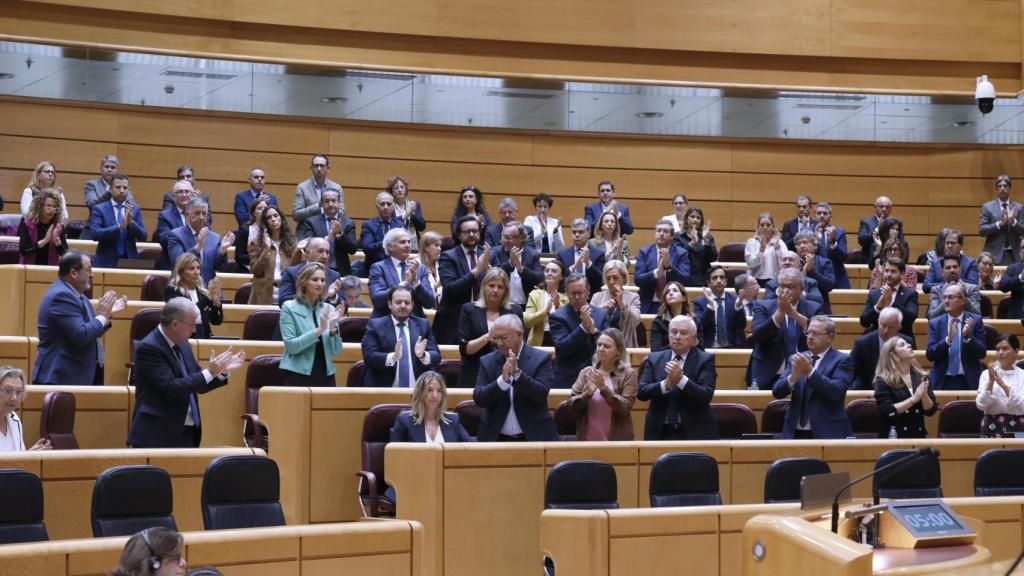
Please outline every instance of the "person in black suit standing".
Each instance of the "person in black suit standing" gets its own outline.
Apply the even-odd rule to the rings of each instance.
[[[363,385],[369,387],[390,387],[411,388],[418,377],[426,371],[435,369],[440,362],[440,352],[427,320],[413,315],[413,293],[407,285],[399,284],[392,287],[388,296],[389,315],[370,319],[360,345],[366,365],[363,377]]]
[[[476,300],[463,305],[458,325],[459,339],[458,344],[462,362],[457,384],[458,388],[470,388],[475,386],[480,358],[490,353],[495,349],[489,334],[491,324],[503,315],[517,313],[510,308],[510,294],[509,279],[501,268],[489,268],[482,281],[481,296]]]
[[[900,332],[907,336],[911,344],[916,347],[916,342],[913,331],[913,325],[918,316],[919,309],[917,292],[907,287],[903,282],[906,266],[905,261],[893,258],[886,261],[883,270],[884,282],[880,288],[870,290],[864,307],[860,316],[860,323],[864,328],[879,329],[879,315],[886,307],[893,307],[899,310],[902,318]],[[872,386],[873,379],[868,384]]]
[[[199,308],[188,299],[179,297],[170,299],[163,308],[160,325],[147,335],[136,348],[134,365],[131,376],[131,384],[136,388],[136,401],[127,443],[131,446],[141,448],[194,448],[200,445],[202,432],[198,396],[226,385],[229,374],[244,364],[245,350],[235,352],[229,347],[227,351],[215,355],[211,353],[208,369],[203,369],[194,358],[191,347],[188,342],[201,318]]]
[[[576,218],[571,223],[570,229],[572,240],[572,245],[559,251],[556,256],[563,264],[567,273],[577,273],[584,274],[588,281],[591,293],[595,294],[601,291],[603,284],[603,270],[605,262],[605,251],[589,246],[590,234],[590,226],[584,218]]]
[[[874,262],[875,256],[875,239],[878,235],[878,230],[880,222],[889,217],[892,211],[893,205],[892,200],[885,196],[880,196],[875,199],[874,206],[875,214],[860,220],[858,232],[858,242],[861,248],[862,256],[862,263],[870,263]]]
[[[797,213],[796,217],[785,222],[782,229],[781,239],[788,247],[792,251],[797,251],[795,240],[796,236],[801,233],[809,233],[813,234],[816,228],[817,224],[811,216],[812,202],[811,198],[805,195],[801,195],[797,197],[796,203]]]
[[[547,405],[552,375],[552,361],[548,353],[524,344],[522,323],[517,315],[504,315],[495,320],[490,332],[491,338],[497,347],[495,351],[482,358],[473,395],[474,402],[484,410],[477,436],[478,442],[537,441],[557,441],[559,437]]]
[[[645,421],[644,440],[719,440],[719,433],[710,408],[710,403],[715,391],[717,376],[714,357],[697,347],[697,328],[691,317],[679,315],[671,320],[669,326],[669,349],[652,353],[645,362],[639,385],[638,399],[650,402]]]
[[[900,332],[903,316],[901,309],[891,306],[882,309],[878,316],[878,328],[870,331],[856,339],[851,350],[850,355],[853,361],[855,378],[851,389],[873,390],[876,369],[882,345],[893,337],[898,337],[903,339],[913,346],[913,340]]]
[[[744,343],[742,323],[737,334],[736,328],[737,324],[734,317],[738,312],[736,306],[737,297],[725,291],[728,280],[726,272],[722,266],[717,265],[711,268],[709,287],[704,288],[704,294],[693,301],[693,312],[698,328],[702,349],[719,348],[742,347]]]
[[[355,224],[349,217],[340,210],[338,191],[330,189],[323,191],[320,200],[321,212],[302,221],[295,230],[297,240],[315,237],[323,238],[327,241],[330,247],[329,259],[327,263],[328,267],[336,271],[342,276],[350,275],[352,268],[350,261],[350,255],[355,254],[359,247],[356,239]]]
[[[556,354],[554,365],[554,380],[552,386],[556,388],[571,388],[581,370],[591,364],[596,348],[596,340],[602,331],[609,327],[608,315],[604,309],[590,306],[588,283],[583,275],[575,273],[569,275],[565,282],[565,286],[568,303],[557,310],[549,316],[550,331]]]
[[[527,229],[521,222],[513,221],[506,224],[500,237],[502,243],[492,249],[489,262],[492,267],[497,267],[503,270],[509,278],[510,288],[510,303],[518,308],[521,312],[525,307],[529,293],[536,287],[544,283],[544,276],[540,263],[540,255],[532,246],[532,239],[527,241]]]
[[[460,218],[456,223],[459,245],[442,253],[439,259],[438,267],[443,289],[440,303],[432,325],[433,331],[438,344],[458,344],[458,319],[463,305],[478,298],[482,278],[489,265],[490,247],[480,242],[480,223],[475,215],[467,215]]]

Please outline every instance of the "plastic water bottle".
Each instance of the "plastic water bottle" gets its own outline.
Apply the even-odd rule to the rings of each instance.
[[[888,435],[888,439],[892,440],[896,440],[898,438],[897,433],[896,426],[891,426]]]

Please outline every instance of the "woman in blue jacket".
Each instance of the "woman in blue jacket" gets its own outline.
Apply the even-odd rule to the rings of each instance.
[[[447,412],[447,391],[443,377],[433,370],[424,373],[418,378],[412,393],[412,409],[399,414],[390,432],[390,442],[415,442],[426,443],[467,442],[473,440],[460,423],[457,414]]]
[[[306,265],[300,270],[296,283],[296,298],[285,303],[281,308],[280,327],[285,349],[280,365],[285,374],[284,384],[291,386],[335,386],[335,370],[332,358],[342,350],[342,341],[337,326],[345,311],[343,303],[336,308],[324,302],[327,289],[325,268],[323,264],[315,262]]]

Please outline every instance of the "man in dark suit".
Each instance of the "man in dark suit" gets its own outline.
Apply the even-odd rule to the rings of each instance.
[[[481,281],[488,267],[491,247],[480,242],[480,223],[474,215],[467,215],[459,219],[456,225],[459,245],[442,253],[438,261],[439,274],[443,288],[442,295],[432,326],[433,332],[439,344],[458,344],[458,323],[463,304],[475,300],[478,295]]]
[[[482,358],[473,394],[474,402],[484,410],[477,436],[479,442],[538,441],[555,441],[560,440],[547,404],[552,375],[552,360],[548,353],[524,344],[522,322],[517,315],[502,315],[493,324],[489,334],[498,349]]]
[[[227,250],[234,244],[234,231],[229,231],[223,238],[206,226],[209,209],[208,204],[200,198],[193,198],[188,205],[186,215],[186,224],[171,231],[168,236],[166,252],[170,263],[175,262],[182,253],[190,251],[194,253],[200,258],[202,279],[208,284],[216,274],[216,270],[226,259]]]
[[[310,263],[320,263],[325,265],[327,289],[326,301],[332,304],[338,303],[339,296],[342,292],[342,283],[340,274],[326,265],[329,251],[327,241],[322,238],[315,237],[307,240],[305,250],[305,260],[295,263],[283,270],[279,284],[278,301],[279,306],[283,306],[286,302],[295,298],[295,286],[299,273],[303,267]]]
[[[968,256],[962,252],[963,244],[963,233],[951,228],[946,234],[944,241],[944,256],[955,256],[959,258],[960,270],[959,276],[964,282],[977,286],[979,282],[979,273],[976,260]],[[923,289],[925,293],[930,293],[933,287],[946,281],[944,277],[942,258],[936,258],[930,267],[923,282]]]
[[[793,269],[801,271],[803,278],[803,283],[802,298],[815,303],[820,307],[824,307],[824,298],[815,279],[803,275],[803,261],[797,253],[787,250],[782,257],[782,269]],[[777,291],[779,284],[778,278],[767,281],[764,291],[764,300],[773,300],[777,298]]]
[[[343,276],[350,275],[352,268],[350,261],[350,255],[355,254],[359,247],[356,239],[355,224],[349,217],[340,211],[337,191],[328,189],[321,194],[321,213],[310,217],[297,226],[296,235],[297,240],[315,237],[323,238],[329,243],[330,251],[327,266],[334,269]]]
[[[680,315],[672,319],[669,324],[669,349],[652,353],[646,360],[640,379],[637,399],[649,402],[644,429],[644,440],[719,440],[719,433],[710,408],[710,403],[714,394],[717,380],[714,357],[697,347],[696,326],[691,317]]]
[[[176,172],[176,182],[181,181],[188,182],[194,192],[192,197],[201,198],[208,204],[211,202],[210,197],[202,192],[197,186],[193,168],[188,165],[180,165]],[[177,200],[172,186],[172,190],[166,193],[163,198],[163,203],[161,210],[174,206]],[[212,214],[209,221],[212,223]]]
[[[759,301],[754,306],[751,336],[754,344],[750,360],[750,371],[751,387],[766,390],[771,389],[775,381],[788,367],[788,361],[796,353],[808,349],[804,333],[809,319],[820,312],[820,306],[801,297],[803,289],[803,276],[799,270],[789,268],[781,271],[778,278],[779,286],[777,299]]]
[[[828,258],[832,263],[835,274],[835,289],[851,289],[851,283],[845,266],[848,255],[848,247],[846,235],[844,228],[834,225],[831,220],[832,216],[832,209],[830,204],[826,202],[818,202],[815,208],[817,220],[814,233],[818,240],[818,255]]]
[[[657,222],[655,228],[655,243],[644,246],[640,249],[635,262],[635,282],[638,287],[642,314],[655,314],[660,304],[660,295],[666,283],[675,281],[685,285],[690,272],[689,264],[690,260],[686,249],[672,242],[673,229],[671,221],[663,219]]]
[[[177,297],[168,301],[163,308],[160,325],[142,339],[136,349],[131,381],[136,391],[136,401],[127,443],[136,448],[195,448],[200,446],[202,431],[197,396],[226,385],[229,374],[244,364],[245,351],[233,352],[231,348],[219,354],[211,354],[208,369],[203,369],[195,359],[188,341],[201,319],[199,308],[187,298]]]
[[[596,349],[596,341],[601,331],[609,327],[609,320],[605,309],[589,306],[589,288],[585,277],[574,272],[565,279],[565,287],[568,303],[549,315],[550,332],[556,353],[554,365],[552,388],[571,388],[581,370],[591,364],[593,355]]]
[[[411,388],[420,374],[436,367],[440,361],[440,352],[427,320],[413,315],[413,293],[407,285],[400,284],[391,288],[388,298],[389,315],[371,319],[363,336],[361,346],[366,368],[363,377],[363,387],[394,387]]]
[[[128,177],[122,174],[115,174],[110,192],[110,201],[97,204],[92,209],[90,220],[90,234],[92,239],[98,241],[93,262],[99,268],[116,268],[120,259],[138,259],[137,241],[145,241],[147,237],[141,211],[138,206],[131,203],[127,200],[130,191]]]
[[[498,267],[505,271],[509,278],[510,294],[510,303],[524,309],[530,292],[539,285],[543,285],[544,277],[540,262],[540,255],[532,246],[532,242],[527,243],[527,228],[519,222],[513,221],[506,225],[501,237],[501,244],[492,249],[489,262],[492,267]]]
[[[902,316],[900,332],[908,337],[910,343],[916,348],[916,341],[913,331],[913,325],[918,316],[919,308],[917,291],[908,288],[903,282],[903,277],[907,267],[903,260],[893,258],[886,261],[883,270],[883,283],[880,287],[869,290],[866,302],[860,316],[860,323],[864,328],[875,329],[879,328],[879,315],[885,308],[892,307],[898,309]]]
[[[250,173],[248,178],[250,185],[249,189],[237,193],[234,200],[234,213],[237,222],[240,227],[247,224],[250,216],[249,211],[252,203],[261,198],[266,199],[271,205],[280,207],[278,201],[275,195],[265,191],[265,172],[260,168],[254,168]]]
[[[582,273],[587,277],[591,293],[596,293],[600,291],[603,285],[603,271],[605,260],[604,250],[589,247],[588,242],[590,238],[590,226],[584,218],[576,218],[571,222],[570,230],[572,238],[572,245],[559,251],[555,257],[564,265],[567,273]]]
[[[195,194],[189,181],[182,180],[175,183],[172,193],[174,194],[175,202],[173,206],[163,208],[158,214],[156,227],[151,241],[160,243],[162,250],[157,266],[158,269],[170,270],[172,265],[167,254],[167,243],[170,231],[185,225],[187,221],[186,215],[189,203]]]
[[[806,279],[812,279],[816,282],[822,298],[822,313],[831,315],[830,294],[835,287],[836,281],[835,271],[831,261],[825,257],[818,255],[817,237],[811,232],[801,232],[796,235],[794,242],[797,247],[797,254],[800,259],[801,269]]]
[[[816,225],[811,215],[811,210],[812,202],[811,198],[805,195],[801,195],[797,197],[796,203],[797,213],[795,218],[787,221],[783,224],[781,235],[781,239],[791,251],[797,251],[795,240],[798,233],[813,233],[815,229]]]
[[[101,337],[111,326],[111,317],[126,308],[126,296],[117,297],[113,291],[108,291],[98,300],[95,312],[85,294],[92,288],[92,267],[90,257],[76,250],[70,250],[61,257],[58,269],[58,278],[48,289],[41,300],[38,311],[38,354],[32,370],[32,382],[38,384],[63,385],[103,385],[104,352]]]
[[[893,337],[898,337],[903,339],[913,346],[913,340],[900,332],[903,316],[899,308],[890,306],[882,309],[878,315],[877,328],[857,338],[849,354],[853,362],[855,375],[853,389],[873,390],[876,369],[882,345]]]
[[[885,196],[878,196],[874,203],[874,208],[875,214],[860,220],[858,231],[858,244],[860,245],[862,253],[862,263],[870,263],[874,261],[875,257],[875,248],[874,239],[878,233],[879,222],[890,216],[893,206],[892,200]]]
[[[1007,318],[1017,319],[1024,318],[1024,263],[1018,262],[1007,267],[998,286],[999,290],[1005,293],[1010,293],[1010,304]],[[1024,240],[1023,238],[1020,245],[1024,246]]]
[[[979,235],[985,238],[984,251],[992,255],[997,265],[1010,265],[1022,261],[1019,249],[1021,239],[1024,238],[1024,222],[1021,218],[1023,205],[1010,199],[1012,181],[1008,175],[999,175],[995,182],[997,197],[982,205],[979,222]]]
[[[981,294],[979,288],[976,284],[968,283],[962,280],[960,274],[960,257],[953,255],[946,255],[939,259],[942,266],[944,282],[933,286],[930,291],[927,315],[930,320],[945,314],[944,298],[945,290],[949,285],[956,284],[962,287],[966,296],[965,305],[966,311],[981,315]]]
[[[374,318],[389,314],[389,296],[393,287],[401,284],[409,288],[413,295],[414,305],[413,314],[418,317],[425,318],[424,308],[436,308],[436,300],[434,292],[430,284],[428,273],[425,266],[421,266],[419,260],[410,257],[411,247],[411,236],[406,229],[399,228],[388,231],[383,240],[388,257],[372,265],[369,274],[369,292],[374,309],[372,314]]]
[[[605,180],[599,183],[598,190],[600,201],[590,204],[585,207],[584,219],[587,221],[591,235],[604,212],[614,212],[618,217],[620,235],[628,235],[634,233],[634,228],[630,218],[628,205],[618,203],[615,199],[615,191],[613,182]]]
[[[736,307],[736,296],[725,291],[728,280],[725,269],[721,266],[717,265],[712,267],[709,279],[710,286],[704,289],[704,295],[695,298],[693,302],[693,309],[694,317],[698,326],[698,331],[703,348],[720,348],[739,347],[743,345],[742,326],[738,334],[733,326],[737,324],[734,317],[738,313]]]
[[[977,390],[983,366],[982,362],[986,355],[984,328],[981,316],[965,310],[965,294],[962,284],[952,284],[945,289],[944,298],[945,314],[929,320],[927,357],[933,364],[930,374],[931,387],[935,390]]]
[[[835,323],[826,316],[819,315],[811,318],[806,333],[808,352],[793,355],[790,360],[790,366],[774,385],[772,391],[774,398],[792,397],[786,413],[782,435],[782,439],[841,439],[854,435],[845,411],[845,396],[854,379],[854,367],[850,356],[832,348],[831,344],[835,336]]]
[[[486,227],[484,235],[484,241],[493,247],[497,247],[503,245],[502,238],[505,227],[514,222],[520,222],[517,204],[514,199],[506,197],[499,202],[499,214],[500,220]],[[533,229],[525,227],[527,242],[530,246],[534,246],[534,240]]]
[[[390,193],[382,192],[377,195],[375,204],[378,215],[363,222],[360,237],[360,246],[364,253],[364,260],[359,276],[368,277],[369,271],[373,264],[385,258],[383,240],[388,231],[395,228],[406,229],[406,224],[403,219],[394,215],[394,200]]]

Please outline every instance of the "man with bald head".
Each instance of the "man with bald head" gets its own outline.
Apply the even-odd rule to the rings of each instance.
[[[809,318],[820,313],[820,304],[802,298],[804,282],[803,274],[798,269],[788,268],[779,272],[777,298],[755,302],[751,338],[754,343],[749,366],[752,389],[770,390],[775,381],[789,366],[789,360],[796,352],[807,350],[806,332]]]
[[[234,214],[240,227],[247,225],[250,217],[250,207],[254,201],[263,199],[267,200],[270,205],[279,206],[278,200],[275,195],[265,189],[266,177],[264,170],[261,168],[254,168],[249,173],[248,180],[250,185],[248,189],[237,193],[234,200]]]
[[[876,368],[881,348],[891,337],[898,337],[903,339],[914,347],[913,339],[900,332],[904,319],[903,312],[897,307],[890,306],[882,308],[877,317],[877,328],[857,338],[853,345],[850,355],[853,360],[855,375],[853,389],[873,390]]]
[[[329,244],[324,238],[314,237],[305,240],[305,247],[303,251],[306,256],[305,260],[293,264],[283,270],[279,284],[279,293],[278,304],[282,307],[286,302],[295,298],[295,284],[300,271],[306,264],[317,262],[325,265],[327,286],[326,301],[335,305],[339,300],[338,296],[341,292],[341,278],[339,273],[326,265],[329,255]]]
[[[717,375],[713,356],[697,347],[697,328],[692,318],[683,314],[673,318],[669,324],[669,349],[652,353],[644,364],[644,369],[639,382],[638,399],[649,402],[645,423],[644,440],[719,440],[719,433],[710,409],[710,403],[715,391]]]
[[[522,322],[517,315],[503,315],[494,321],[489,333],[496,350],[482,357],[473,395],[474,402],[484,410],[477,437],[479,442],[557,441],[559,437],[547,405],[552,376],[552,361],[549,354],[524,343]]]
[[[395,215],[395,205],[393,196],[386,192],[382,192],[377,195],[375,204],[378,215],[363,222],[360,237],[360,246],[364,253],[363,265],[359,275],[363,277],[368,277],[370,269],[374,263],[386,258],[384,247],[384,237],[391,229],[406,229],[406,222],[401,218]]]
[[[893,206],[892,200],[885,196],[878,196],[874,203],[874,215],[861,219],[858,231],[858,242],[862,250],[863,263],[868,263],[873,262],[875,257],[874,250],[874,238],[878,231],[878,227],[880,222],[891,215]]]
[[[950,284],[945,289],[943,296],[944,314],[929,320],[927,357],[933,364],[930,375],[932,390],[977,390],[983,366],[981,361],[985,359],[986,351],[984,329],[981,316],[966,310],[966,293],[962,284]]]

